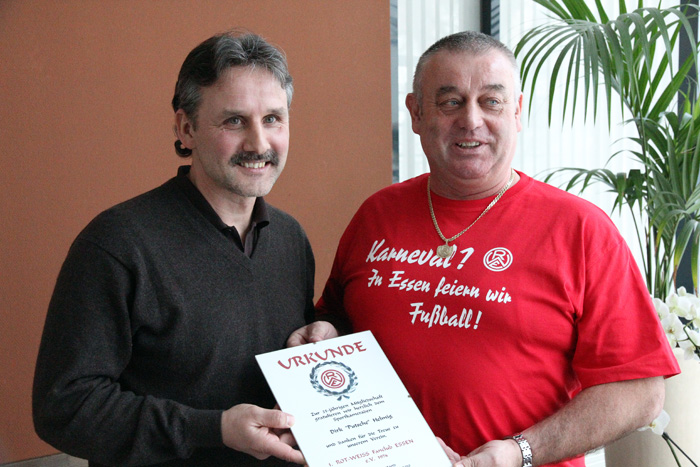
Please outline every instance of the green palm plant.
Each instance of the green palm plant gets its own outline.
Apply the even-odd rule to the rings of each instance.
[[[698,251],[700,244],[700,110],[692,96],[687,96],[680,112],[673,112],[689,71],[697,66],[698,44],[692,43],[690,55],[679,67],[673,52],[682,31],[693,37],[689,19],[698,12],[692,7],[646,8],[640,0],[635,11],[627,11],[624,0],[619,1],[620,15],[613,19],[607,14],[599,0],[595,0],[597,17],[582,0],[534,0],[552,15],[552,22],[530,30],[517,45],[515,53],[522,63],[522,83],[530,88],[532,97],[538,78],[549,79],[549,121],[551,125],[556,89],[564,79],[563,121],[569,110],[572,123],[582,100],[584,118],[592,111],[593,119],[597,119],[599,93],[603,93],[609,123],[614,99],[619,99],[626,124],[634,126],[637,135],[631,138],[634,149],[615,152],[611,158],[625,154],[637,160],[639,167],[626,173],[615,173],[605,168],[594,169],[564,168],[553,170],[546,176],[548,182],[554,174],[565,172],[571,175],[566,188],[584,190],[594,183],[602,183],[617,195],[613,209],[622,210],[624,205],[631,211],[643,259],[643,268],[649,292],[663,301],[673,289],[680,259],[686,249],[690,247],[693,285],[697,292]],[[541,74],[546,63],[553,63],[551,74]]]

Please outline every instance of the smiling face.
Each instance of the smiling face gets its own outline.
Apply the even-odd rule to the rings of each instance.
[[[421,103],[414,94],[407,95],[406,104],[411,114],[413,131],[420,136],[423,149],[429,162],[431,173],[431,186],[436,193],[449,198],[459,199],[487,197],[500,189],[509,178],[511,163],[515,153],[517,134],[521,128],[521,113],[522,95],[516,88],[515,71],[511,62],[500,52],[495,50],[476,55],[468,53],[443,50],[430,57],[424,68],[421,86]]]
[[[267,195],[282,171],[286,162],[289,144],[289,113],[286,93],[276,78],[265,69],[246,67],[232,67],[223,74],[214,85],[201,89],[201,98],[195,121],[181,109],[176,113],[176,129],[184,147],[192,149],[192,165],[190,176],[193,182],[213,205],[229,201],[251,205],[256,197]]]

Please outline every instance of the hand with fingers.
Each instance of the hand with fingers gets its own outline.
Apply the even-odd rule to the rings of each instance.
[[[522,455],[520,449],[515,441],[511,440],[495,440],[482,445],[454,464],[454,467],[521,467],[523,463]]]
[[[273,456],[286,461],[305,465],[305,460],[301,452],[293,447],[296,443],[289,429],[294,423],[293,416],[279,410],[265,409],[251,404],[239,404],[225,411],[222,416],[222,435],[224,444],[231,448],[248,454],[260,460]]]

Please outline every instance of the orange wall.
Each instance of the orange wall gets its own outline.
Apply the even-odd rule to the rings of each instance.
[[[366,196],[391,182],[390,59],[389,1],[374,0],[332,1],[300,0],[165,0],[157,1],[125,0],[117,2],[82,0],[0,0],[0,148],[5,167],[0,173],[0,212],[3,222],[0,239],[0,464],[55,452],[35,436],[31,421],[30,398],[34,365],[48,301],[61,263],[72,240],[90,219],[105,208],[154,187],[173,175],[181,160],[174,155],[170,102],[179,66],[190,49],[213,34],[239,25],[257,32],[286,50],[296,89],[292,106],[290,155],[287,168],[267,200],[295,216],[306,229],[317,257],[317,296],[327,276],[338,239],[354,211]]]

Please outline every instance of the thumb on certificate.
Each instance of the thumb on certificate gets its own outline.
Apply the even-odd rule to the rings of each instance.
[[[451,462],[454,463],[460,461],[460,456],[453,450],[448,446],[446,444],[440,437],[436,437],[437,440],[440,445],[441,446]]]

